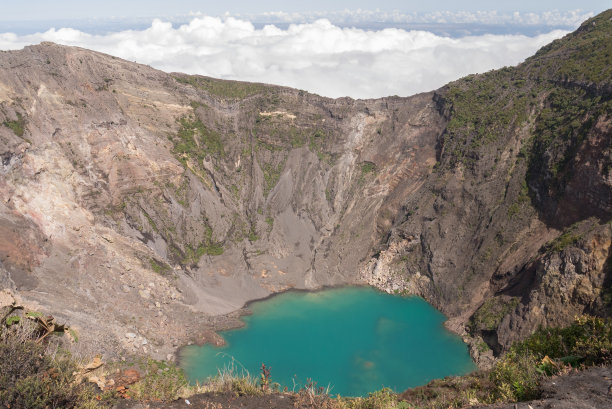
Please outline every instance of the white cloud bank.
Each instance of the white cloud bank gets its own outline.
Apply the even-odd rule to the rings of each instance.
[[[171,23],[155,20],[149,28],[139,31],[129,30],[103,35],[93,35],[70,28],[52,29],[42,33],[20,36],[10,33],[0,34],[0,49],[19,49],[26,45],[47,41],[93,49],[163,70],[206,75],[219,78],[261,82],[285,85],[332,97],[349,96],[356,98],[366,98],[393,95],[405,96],[434,89],[465,75],[519,63],[544,45],[566,33],[560,30],[533,37],[518,35],[487,35],[457,38],[442,37],[425,31],[408,31],[392,28],[376,31],[368,31],[352,28],[340,28],[323,19],[308,24],[292,24],[286,30],[270,25],[257,29],[248,21],[230,17],[223,18],[200,16],[194,18],[187,24],[174,28]]]
[[[492,10],[488,11],[453,11],[413,12],[409,13],[397,11],[365,10],[360,9],[354,10],[347,9],[336,11],[310,12],[294,12],[290,13],[281,11],[242,16],[250,21],[260,21],[294,23],[312,22],[322,18],[328,19],[335,24],[341,25],[380,22],[411,24],[411,23],[422,24],[432,23],[437,24],[468,24],[538,26],[561,26],[571,28],[575,28],[582,22],[588,18],[593,17],[595,13],[579,9],[565,11],[553,10],[536,13],[532,12],[501,12]],[[192,13],[193,16],[201,16],[201,13]]]

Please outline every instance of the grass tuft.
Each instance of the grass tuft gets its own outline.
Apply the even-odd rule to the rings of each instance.
[[[23,137],[23,136],[25,132],[25,118],[19,113],[17,113],[17,120],[4,120],[3,125],[9,128],[13,131],[16,136]]]

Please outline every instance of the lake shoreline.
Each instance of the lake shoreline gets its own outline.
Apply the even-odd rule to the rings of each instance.
[[[424,358],[414,356],[412,347],[404,345],[404,341],[413,343],[415,338],[424,337],[432,331],[424,345],[427,351],[442,341],[451,344],[441,344],[437,351],[424,355],[438,356],[440,351],[452,352],[453,357],[447,357],[444,362],[452,362],[464,369],[454,372],[452,363],[448,363],[448,370],[432,369],[441,377],[478,369],[468,353],[468,347],[456,334],[445,327],[447,317],[421,297],[414,295],[392,295],[368,285],[325,286],[316,290],[292,289],[247,302],[239,311],[237,325],[223,325],[214,338],[210,337],[197,344],[185,345],[177,350],[176,360],[193,381],[215,375],[217,368],[231,366],[228,356],[243,364],[250,374],[256,373],[260,364],[248,363],[250,359],[260,360],[268,365],[278,359],[284,362],[282,351],[292,345],[307,356],[313,347],[312,343],[331,342],[332,347],[329,358],[322,365],[332,366],[332,372],[345,368],[344,374],[372,373],[378,376],[388,376],[386,367],[391,364],[400,376],[427,377],[429,372],[421,369],[428,366],[423,362],[415,366],[412,361]],[[332,290],[347,290],[335,294],[331,293],[320,300],[305,297],[289,297],[288,294],[316,294]],[[245,321],[243,317],[253,315],[253,304],[284,296],[273,304],[263,305],[257,310],[257,316]],[[260,333],[259,340],[244,341],[250,336],[244,331],[224,333],[249,324],[249,333]],[[359,341],[371,339],[366,350],[351,355],[350,348],[359,348]],[[199,370],[196,356],[207,361],[205,375],[192,375]],[[296,373],[310,374],[307,366],[313,363],[309,361],[304,369],[297,364]],[[280,375],[282,363],[272,363],[276,377]],[[329,377],[323,376],[317,377],[325,383],[343,375]],[[326,349],[322,345],[310,359],[315,359]],[[408,331],[407,335],[390,336],[397,330]],[[349,333],[356,334],[349,345],[345,341]],[[297,346],[305,338],[312,339],[301,348]],[[261,322],[269,323],[262,335]],[[286,377],[284,384],[290,386],[291,378]],[[281,346],[271,347],[278,338]],[[346,361],[344,353],[355,357]],[[402,363],[398,365],[397,360],[404,356]],[[417,308],[416,310],[401,311],[406,308]],[[286,317],[284,321],[277,321],[280,317]],[[337,350],[337,345],[343,345],[341,350]],[[380,357],[382,366],[376,364]],[[292,351],[292,359],[297,359]],[[370,351],[373,345],[379,346]],[[231,345],[223,344],[220,339]],[[345,378],[338,383],[346,382]]]

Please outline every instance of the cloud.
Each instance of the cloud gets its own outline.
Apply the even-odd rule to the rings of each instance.
[[[593,12],[578,9],[565,11],[554,10],[541,12],[524,12],[472,11],[451,11],[417,12],[408,13],[397,11],[365,10],[360,9],[354,10],[345,9],[337,11],[291,13],[279,11],[266,12],[259,14],[242,16],[251,21],[267,21],[271,23],[300,23],[311,22],[323,18],[327,19],[335,24],[343,26],[351,24],[358,24],[376,22],[402,24],[475,24],[498,25],[541,26],[575,28],[583,21],[593,16]]]
[[[47,41],[93,49],[170,72],[184,72],[228,79],[262,82],[285,85],[332,97],[346,96],[365,98],[393,95],[405,96],[434,89],[465,75],[519,63],[544,45],[566,33],[558,30],[534,37],[519,35],[487,35],[452,38],[440,36],[424,31],[410,31],[394,28],[372,31],[339,27],[324,19],[304,24],[292,24],[282,29],[270,24],[258,29],[249,21],[232,17],[197,16],[188,23],[174,28],[172,23],[156,20],[145,30],[128,30],[100,35],[92,35],[72,28],[51,29],[46,32],[20,36],[10,33],[0,34],[0,49],[19,49],[26,45]]]

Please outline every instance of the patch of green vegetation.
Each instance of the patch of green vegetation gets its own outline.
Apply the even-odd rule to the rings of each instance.
[[[194,75],[178,75],[174,77],[177,82],[193,86],[194,88],[201,89],[213,95],[227,99],[243,99],[250,96],[263,93],[270,91],[270,87],[264,84],[227,80],[216,79],[212,78]]]
[[[223,242],[218,242],[213,240],[213,229],[208,225],[206,220],[204,235],[204,239],[195,247],[190,244],[187,244],[182,259],[183,264],[197,264],[200,259],[203,255],[216,256],[220,255],[224,253]]]
[[[197,264],[200,258],[204,255],[216,256],[223,254],[224,250],[220,243],[211,243],[207,245],[202,243],[196,248],[194,248],[190,245],[186,245],[185,256],[183,262],[186,264]]]
[[[153,258],[151,258],[150,261],[150,265],[153,271],[158,274],[164,276],[168,274],[173,270],[170,266],[163,262],[159,262]]]
[[[493,394],[495,401],[508,402],[514,402],[535,399],[539,397],[541,392],[540,387],[541,375],[537,369],[538,362],[534,356],[530,354],[519,354],[511,350],[504,358],[497,362],[490,374],[490,378],[494,385]]]
[[[149,359],[144,367],[140,368],[143,373],[142,379],[129,387],[128,395],[131,399],[143,401],[164,401],[166,402],[176,400],[183,389],[188,387],[188,382],[182,370],[172,363]]]
[[[21,321],[21,317],[19,316],[14,315],[12,316],[8,316],[5,321],[6,326],[8,327],[15,324],[19,323]]]
[[[285,164],[284,160],[283,162],[279,163],[276,167],[268,163],[264,163],[262,169],[264,177],[264,195],[266,198],[270,191],[275,187],[279,180],[283,169]]]
[[[523,341],[513,344],[509,352],[498,361],[490,371],[479,371],[462,377],[450,377],[432,381],[428,385],[408,390],[403,395],[407,402],[419,408],[459,408],[473,405],[477,402],[481,404],[506,403],[516,402],[539,398],[541,393],[540,383],[543,379],[561,372],[567,372],[569,367],[581,369],[595,365],[609,365],[612,361],[612,320],[593,317],[584,316],[577,318],[573,325],[563,328],[540,329]]]
[[[238,186],[234,184],[233,183],[230,187],[230,190],[235,199],[238,200],[240,197],[240,190]]]
[[[595,317],[584,316],[577,318],[573,325],[563,328],[541,328],[525,340],[514,344],[507,355],[497,363],[491,374],[492,379],[496,385],[498,400],[517,401],[537,398],[539,394],[539,380],[544,376],[554,375],[566,367],[585,367],[612,363],[612,320]]]
[[[78,333],[75,329],[71,328],[68,328],[68,334],[71,336],[75,343],[78,343],[79,341]]]
[[[490,349],[489,345],[486,342],[482,341],[477,345],[477,350],[481,353],[483,353],[489,351]]]
[[[559,359],[574,366],[584,365],[588,366],[604,364],[610,364],[612,360],[612,320],[608,318],[603,318],[588,316],[577,317],[573,324],[564,328],[540,328],[532,335],[523,341],[516,344],[511,349],[518,354],[532,354],[538,360],[542,360],[547,356],[552,359]]]
[[[190,104],[191,107],[195,110],[200,107],[207,108],[209,106],[204,103],[197,101],[191,101]]]
[[[78,363],[69,353],[62,349],[53,349],[53,357],[48,352],[48,345],[39,338],[40,333],[30,320],[23,320],[8,327],[0,326],[0,401],[4,407],[11,408],[43,409],[50,408],[76,408],[89,409],[110,407],[112,402],[108,400],[109,394],[98,394],[92,384],[84,381],[78,377],[79,369]]]
[[[576,225],[573,225],[552,241],[548,243],[544,246],[544,252],[560,252],[566,248],[570,246],[574,245],[582,239],[582,235],[575,233]]]
[[[544,174],[540,161],[547,157],[545,165],[557,186],[563,186],[563,180],[558,180],[557,175],[568,169],[567,163],[575,156],[575,149],[600,115],[611,112],[610,98],[602,98],[602,92],[596,89],[605,86],[612,73],[612,37],[610,28],[612,12],[608,10],[583,24],[579,30],[542,48],[538,53],[517,67],[500,69],[480,75],[471,75],[450,84],[443,95],[444,108],[449,115],[449,120],[443,141],[444,165],[453,166],[460,162],[471,169],[489,148],[484,147],[497,141],[500,135],[506,134],[528,123],[528,119],[537,117],[536,126],[532,134],[533,140],[522,148],[522,156],[536,162],[529,165],[531,177]],[[528,152],[533,147],[534,153]]]
[[[185,164],[187,159],[191,159],[197,163],[199,163],[208,155],[224,157],[225,155],[223,144],[220,134],[206,127],[199,118],[197,119],[187,117],[179,118],[180,127],[176,137],[172,139],[175,144],[173,151],[178,157],[179,161]]]
[[[325,133],[321,130],[316,130],[310,135],[309,142],[309,149],[314,152],[321,150],[325,140]]]
[[[284,150],[282,146],[280,146],[274,145],[260,139],[257,139],[256,144],[256,151],[258,151],[262,148],[271,152],[280,151]]]
[[[289,128],[289,136],[291,143],[292,148],[299,148],[304,146],[306,142],[306,138],[302,131],[301,130],[293,126]]]
[[[571,178],[573,170],[571,163],[576,156],[578,150],[600,117],[608,115],[612,110],[612,102],[581,88],[568,88],[556,87],[549,93],[544,102],[544,107],[540,112],[536,119],[530,153],[528,157],[528,179],[537,185],[542,187],[541,191],[551,191],[551,197],[558,196],[564,192],[567,181]]]
[[[397,395],[389,388],[383,388],[381,390],[369,393],[367,397],[363,397],[351,399],[346,399],[343,401],[339,399],[345,406],[339,406],[349,409],[385,409],[389,408],[391,409],[410,408],[406,402],[400,402]]]
[[[520,205],[517,203],[513,203],[508,209],[508,217],[512,218],[513,217],[520,212]]]
[[[182,177],[181,184],[177,187],[175,187],[171,184],[166,185],[171,188],[174,192],[174,196],[178,203],[183,206],[187,206],[187,197],[189,185],[189,179],[186,177]]]
[[[233,243],[238,243],[242,241],[247,238],[251,229],[251,224],[247,223],[236,213],[233,213],[229,238]]]
[[[570,79],[578,82],[595,84],[608,81],[612,76],[612,44],[610,40],[612,36],[612,10],[607,10],[592,18],[583,22],[578,30],[541,48],[534,56],[525,61],[529,64],[536,64],[540,75],[545,74],[550,77],[560,80]],[[547,58],[553,55],[557,58]]]
[[[361,167],[361,171],[362,175],[366,175],[370,173],[372,173],[376,171],[376,166],[374,163],[365,161],[367,162],[362,163]]]
[[[503,318],[517,307],[519,303],[519,298],[514,297],[507,300],[500,297],[495,297],[487,300],[483,304],[474,314],[470,321],[470,326],[472,331],[477,331],[486,330],[491,331],[497,329]]]
[[[320,129],[317,129],[311,133],[308,139],[309,141],[308,147],[311,152],[315,153],[320,161],[329,165],[332,166],[334,165],[334,156],[325,150],[327,135],[325,131]]]
[[[531,200],[529,194],[529,189],[525,180],[523,180],[521,185],[521,189],[515,202],[509,207],[508,212],[508,216],[511,218],[520,213],[521,209],[525,206],[531,204]]]
[[[477,403],[482,404],[492,403],[495,386],[490,380],[487,372],[483,371],[479,371],[468,375],[455,377],[446,377],[442,379],[436,379],[423,386],[414,388],[408,390],[402,395],[408,405],[409,408],[430,409],[441,409],[470,407]]]
[[[374,163],[366,161],[361,164],[359,170],[360,168],[360,175],[359,173],[358,184],[363,185],[370,174],[373,174],[377,171],[376,166]]]
[[[153,230],[157,233],[159,233],[159,231],[156,224],[149,214],[143,210],[143,214],[147,220],[147,221]]]
[[[317,151],[316,153],[317,157],[321,162],[326,163],[331,166],[335,165],[334,164],[334,158],[330,153]]]
[[[468,167],[472,168],[479,156],[478,152],[485,146],[496,141],[499,136],[521,125],[527,120],[530,107],[533,103],[533,98],[529,92],[529,85],[522,81],[517,81],[516,77],[520,75],[515,68],[505,68],[480,75],[472,75],[450,84],[444,98],[444,102],[450,112],[450,120],[447,126],[444,139],[444,151],[449,155],[451,165],[461,162]]]
[[[268,232],[270,232],[272,230],[274,222],[274,218],[270,217],[272,216],[267,216],[269,217],[266,217],[265,221],[268,225]]]
[[[23,136],[25,132],[25,119],[22,115],[21,113],[17,113],[17,120],[5,120],[3,123],[4,126],[10,128],[16,136],[20,137],[24,137]]]

